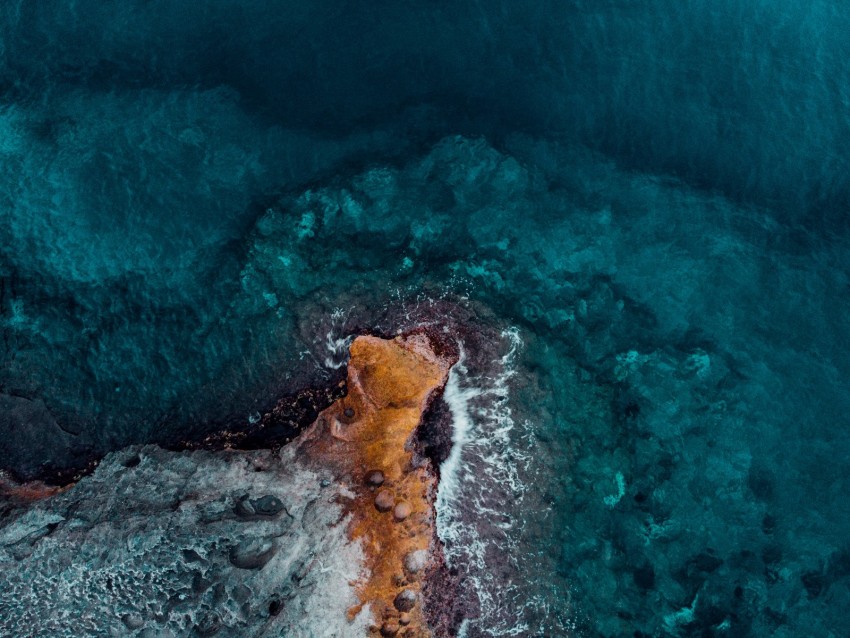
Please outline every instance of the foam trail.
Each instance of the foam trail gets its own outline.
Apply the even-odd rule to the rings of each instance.
[[[340,369],[346,365],[348,358],[348,350],[353,339],[353,335],[343,336],[338,336],[343,329],[348,314],[339,308],[335,308],[331,316],[332,323],[325,336],[325,347],[328,353],[325,357],[324,362],[325,367],[331,369]]]
[[[443,395],[452,416],[453,428],[453,446],[450,454],[441,466],[441,478],[437,501],[437,532],[445,547],[446,561],[462,570],[480,606],[480,617],[464,620],[459,634],[463,636],[519,636],[542,630],[536,622],[527,618],[545,617],[548,603],[538,597],[526,595],[521,591],[523,567],[517,561],[519,536],[523,521],[519,519],[526,487],[522,477],[527,472],[530,456],[521,446],[525,437],[512,435],[516,426],[510,406],[509,381],[515,375],[514,358],[522,343],[517,329],[502,332],[508,352],[490,363],[487,370],[474,370],[462,346],[460,360],[451,371]]]
[[[459,361],[451,369],[444,391],[443,397],[449,407],[452,417],[452,449],[447,459],[440,466],[440,485],[437,498],[438,530],[447,531],[451,528],[445,519],[451,514],[451,507],[456,502],[460,488],[460,478],[459,473],[463,449],[468,442],[473,425],[468,409],[468,405],[471,399],[480,394],[480,389],[473,387],[464,389],[460,387],[459,375],[468,373],[465,364],[465,352],[461,346]],[[443,525],[439,525],[442,517]],[[446,558],[450,561],[450,556]]]

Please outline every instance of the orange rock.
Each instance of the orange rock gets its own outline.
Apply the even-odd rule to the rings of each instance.
[[[396,636],[399,630],[399,625],[394,622],[387,622],[382,626],[381,631],[381,636],[389,637]]]
[[[380,491],[375,498],[375,507],[381,512],[386,512],[393,508],[394,500],[392,492],[386,489]]]
[[[353,618],[367,603],[375,619],[385,621],[381,628],[370,628],[370,635],[394,636],[399,630],[394,606],[406,614],[405,637],[422,638],[432,636],[417,602],[421,594],[421,582],[406,583],[399,579],[400,567],[406,564],[405,557],[416,556],[424,567],[436,536],[433,504],[437,485],[436,475],[429,463],[414,458],[413,435],[433,395],[443,388],[453,361],[435,354],[427,335],[419,333],[387,340],[369,336],[359,337],[351,344],[347,383],[348,395],[321,413],[317,421],[303,436],[301,449],[324,467],[333,467],[338,476],[363,477],[358,484],[350,486],[356,496],[348,507],[352,515],[349,534],[352,539],[360,542],[365,554],[365,576],[357,587],[360,605],[348,611]],[[376,496],[372,490],[383,484],[391,485],[393,490],[381,489]],[[397,503],[393,517],[383,515]],[[407,519],[406,525],[397,525],[396,518]]]
[[[0,472],[0,497],[19,502],[32,502],[48,498],[65,491],[73,487],[73,483],[60,487],[47,485],[40,481],[35,481],[24,483],[17,483]]]
[[[401,502],[396,505],[393,511],[394,518],[398,521],[402,521],[406,519],[410,514],[412,510],[410,505],[405,502]]]
[[[366,479],[366,484],[370,486],[377,487],[381,486],[385,482],[385,477],[383,473],[379,470],[373,470],[367,474]]]

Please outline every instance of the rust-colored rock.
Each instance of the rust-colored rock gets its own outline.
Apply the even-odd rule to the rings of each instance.
[[[375,506],[379,512],[387,512],[394,507],[394,498],[392,492],[389,490],[381,490],[375,498]]]
[[[19,483],[6,476],[4,473],[0,472],[0,498],[19,503],[29,503],[48,498],[65,491],[73,487],[73,483],[60,487],[54,486],[50,486],[40,481],[35,481],[23,483]]]
[[[397,635],[399,630],[399,624],[391,621],[391,622],[384,623],[381,629],[381,635],[385,637],[392,637]]]
[[[334,467],[338,477],[360,477],[358,483],[351,486],[355,496],[347,507],[352,516],[349,531],[351,539],[360,542],[365,554],[364,577],[356,586],[360,604],[348,611],[352,618],[367,604],[377,623],[369,631],[369,636],[395,636],[400,630],[397,620],[399,611],[405,614],[406,625],[403,632],[406,638],[424,638],[432,636],[418,602],[422,591],[421,581],[405,582],[400,567],[412,567],[411,572],[423,569],[435,547],[435,516],[433,507],[438,480],[429,462],[415,456],[413,441],[414,433],[435,393],[441,390],[455,361],[452,354],[438,355],[426,333],[416,333],[389,340],[368,336],[356,338],[350,348],[346,396],[322,412],[317,421],[302,437],[301,450],[324,467]]]
[[[393,510],[393,515],[396,520],[400,522],[406,519],[410,516],[412,509],[410,505],[405,502],[401,502],[396,505]]]
[[[379,470],[373,470],[367,474],[366,479],[366,484],[373,487],[379,487],[384,484],[385,478],[384,473]]]

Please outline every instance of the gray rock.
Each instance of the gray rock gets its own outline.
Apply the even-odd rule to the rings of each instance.
[[[264,566],[269,561],[276,551],[275,545],[273,541],[265,539],[249,539],[238,544],[232,547],[229,555],[231,563],[235,566],[242,569],[258,569]]]
[[[322,475],[299,461],[298,451],[289,446],[278,455],[267,451],[174,453],[151,446],[136,446],[107,456],[94,473],[66,492],[24,508],[12,509],[0,521],[0,636],[25,636],[33,638],[74,638],[85,635],[187,638],[191,636],[242,637],[306,636],[351,638],[366,636],[372,619],[367,610],[349,623],[345,612],[357,602],[353,586],[361,570],[362,551],[348,540],[347,520],[336,494],[336,482],[321,490]]]

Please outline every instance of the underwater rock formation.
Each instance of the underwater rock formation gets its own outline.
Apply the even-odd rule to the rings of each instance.
[[[325,410],[298,439],[281,450],[167,451],[155,446],[135,446],[108,455],[91,474],[69,489],[27,506],[9,500],[0,519],[0,563],[5,585],[0,591],[0,636],[63,636],[393,636],[422,637],[438,635],[428,624],[428,581],[441,577],[442,555],[435,528],[436,472],[416,441],[416,431],[428,406],[441,390],[458,353],[423,331],[390,340],[362,336],[352,342],[346,396]]]

